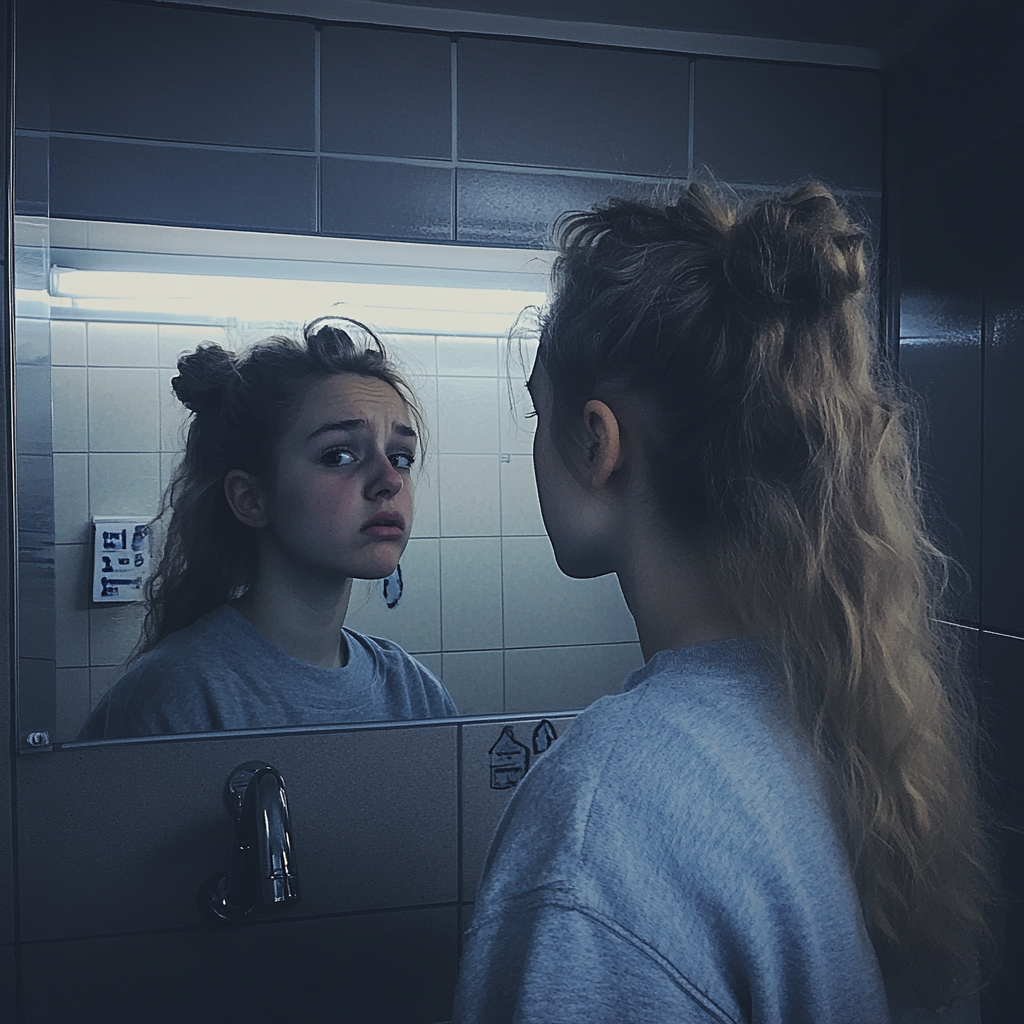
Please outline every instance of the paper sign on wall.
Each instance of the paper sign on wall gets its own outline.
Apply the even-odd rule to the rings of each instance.
[[[150,570],[150,546],[147,520],[142,518],[108,517],[94,517],[94,564],[92,600],[100,603],[131,602],[144,600],[144,586]]]

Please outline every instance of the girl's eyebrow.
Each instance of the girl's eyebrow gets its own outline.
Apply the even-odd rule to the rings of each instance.
[[[366,420],[362,419],[352,419],[348,420],[334,421],[322,425],[307,436],[307,440],[311,440],[325,433],[334,432],[350,432],[361,429],[365,429],[368,425]]]
[[[395,423],[392,427],[393,433],[414,439],[418,438],[417,432],[409,425],[402,423]]]

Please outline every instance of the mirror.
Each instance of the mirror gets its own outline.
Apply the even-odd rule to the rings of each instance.
[[[614,578],[574,581],[559,573],[543,528],[533,477],[525,380],[532,347],[507,340],[522,308],[544,302],[552,252],[391,242],[22,217],[17,221],[17,370],[21,572],[22,660],[19,733],[24,747],[74,741],[91,710],[121,673],[139,638],[144,609],[136,582],[158,553],[161,531],[139,532],[154,515],[182,451],[186,412],[169,389],[178,356],[209,340],[236,351],[274,333],[298,334],[304,321],[333,312],[374,326],[411,382],[426,414],[427,452],[414,471],[415,515],[402,566],[404,589],[399,605],[389,609],[380,584],[355,582],[345,626],[399,645],[443,681],[461,715],[571,711],[618,690],[623,678],[642,663],[635,630]],[[103,590],[97,572],[103,536],[122,537],[127,574]]]

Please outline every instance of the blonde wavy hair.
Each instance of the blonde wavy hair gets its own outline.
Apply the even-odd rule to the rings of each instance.
[[[886,977],[908,986],[927,1007],[938,1008],[987,981],[996,967],[999,885],[976,768],[977,729],[971,697],[953,642],[937,623],[948,565],[923,523],[907,412],[878,357],[864,236],[823,186],[809,184],[741,206],[708,187],[692,184],[677,201],[657,204],[618,200],[560,219],[553,301],[543,317],[538,358],[553,384],[555,437],[571,466],[572,422],[595,395],[640,396],[650,418],[646,449],[652,465],[674,468],[654,475],[660,503],[682,529],[700,529],[719,562],[722,578],[749,633],[764,641],[789,689],[796,716],[817,756],[846,844],[866,923]]]

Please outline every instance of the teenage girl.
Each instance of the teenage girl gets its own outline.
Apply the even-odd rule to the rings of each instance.
[[[996,888],[975,771],[970,706],[952,652],[934,622],[944,562],[923,531],[903,410],[885,382],[868,313],[865,239],[823,187],[810,185],[739,208],[695,185],[670,205],[617,201],[561,220],[554,283],[529,388],[538,415],[533,459],[544,520],[560,569],[576,579],[615,573],[637,626],[646,665],[585,712],[522,781],[493,839],[464,948],[455,1016],[457,1022],[854,1024],[931,1019],[924,1010],[954,1006],[944,1020],[978,1020],[977,992],[991,966]]]
[[[192,413],[184,457],[165,496],[164,510],[172,510],[162,557],[150,582],[141,653],[94,709],[79,738],[90,739],[394,719],[422,719],[456,715],[455,705],[440,681],[396,644],[343,628],[353,579],[381,579],[393,574],[408,541],[413,517],[412,469],[422,437],[421,414],[408,384],[388,360],[382,342],[360,324],[316,321],[305,330],[302,343],[283,337],[269,338],[237,356],[210,342],[180,359],[172,390]]]

